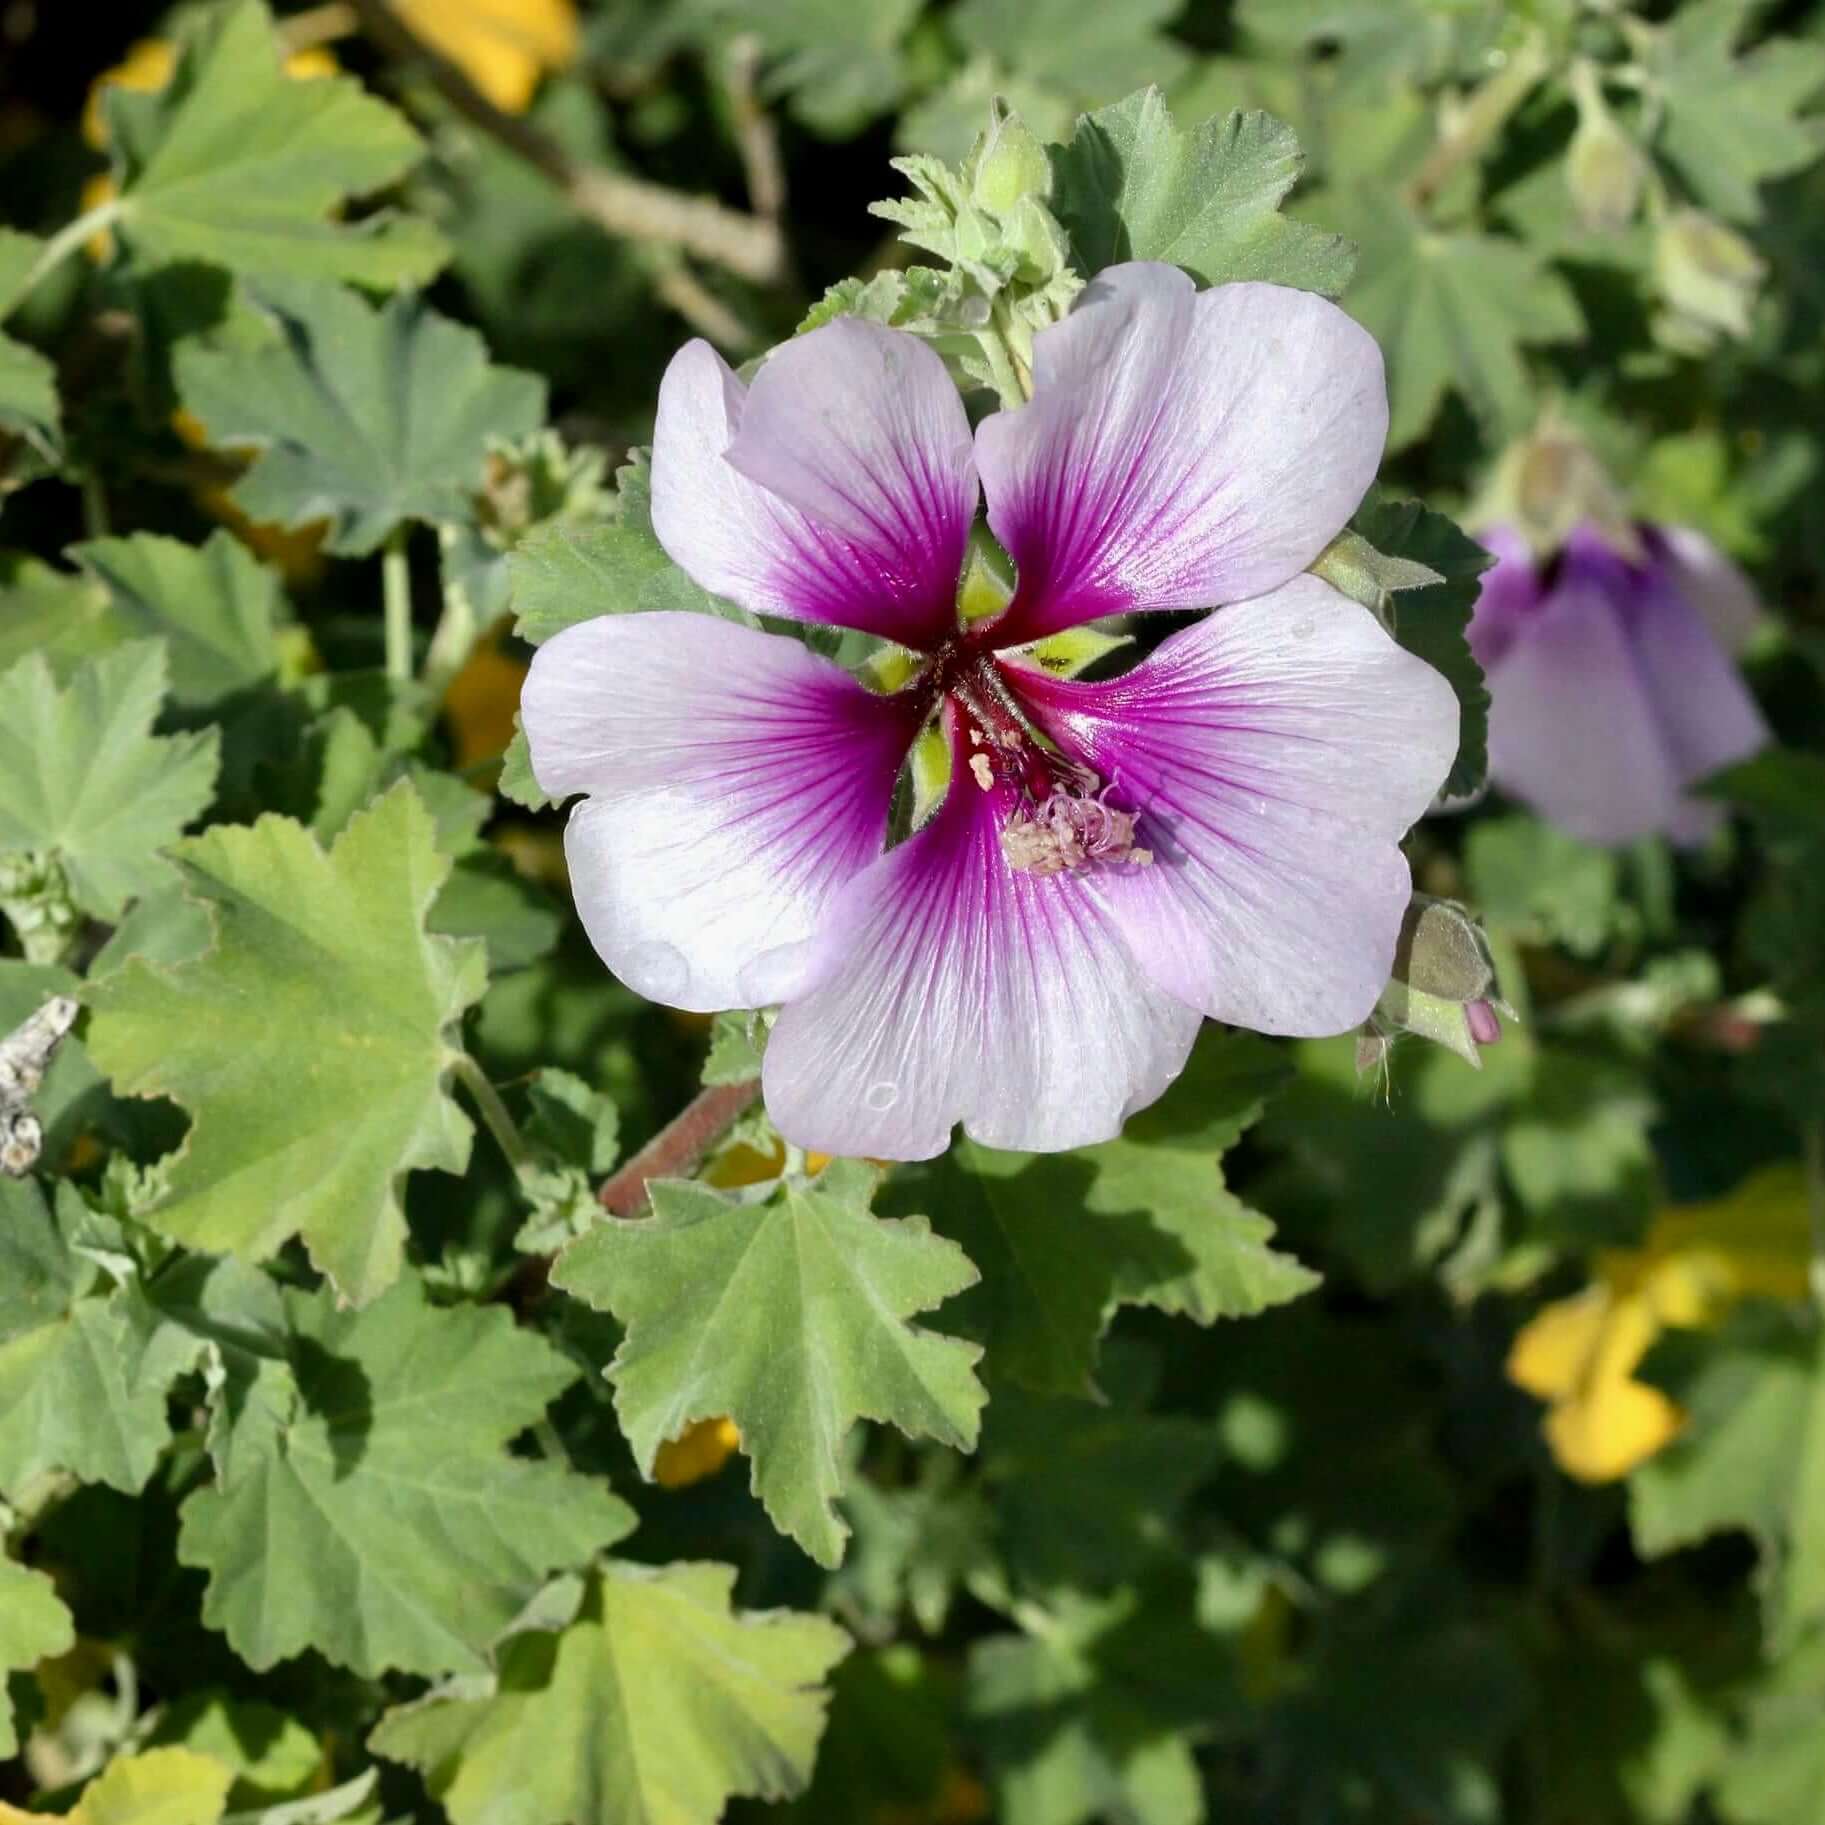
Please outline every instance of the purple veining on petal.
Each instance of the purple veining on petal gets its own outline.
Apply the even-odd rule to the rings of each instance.
[[[789,344],[746,390],[707,343],[688,344],[673,360],[661,385],[653,455],[653,526],[667,552],[698,584],[757,613],[856,628],[920,649],[939,645],[955,627],[955,591],[978,493],[964,407],[935,355],[904,333],[840,322]],[[839,416],[832,399],[850,402]]]
[[[1398,840],[1431,802],[1456,752],[1457,701],[1444,679],[1389,640],[1373,616],[1315,579],[1302,577],[1266,598],[1220,611],[1168,640],[1129,674],[1100,684],[1069,683],[1029,670],[1017,685],[1043,726],[1114,785],[1116,801],[1138,814],[1136,837],[1156,858],[1147,870],[1099,874],[1092,884],[1115,912],[1135,951],[1163,987],[1213,1016],[1268,1032],[1331,1033],[1362,1021],[1385,985],[1411,885]]]
[[[1129,1113],[1155,1099],[1181,1070],[1200,1018],[1148,981],[1085,875],[1036,876],[1008,866],[999,834],[1020,809],[1017,788],[1003,779],[984,790],[973,777],[965,718],[952,712],[953,779],[931,822],[849,886],[830,909],[808,990],[780,1014],[764,1059],[768,1108],[788,1139],[822,1151],[900,1158],[930,1157],[945,1149],[956,1121],[985,1145],[1056,1150],[1112,1137]]]
[[[1343,526],[1373,478],[1386,432],[1386,398],[1379,352],[1372,339],[1333,305],[1308,294],[1248,282],[1200,292],[1175,268],[1137,262],[1105,271],[1088,287],[1071,316],[1036,338],[1034,401],[983,421],[976,438],[992,526],[1017,565],[1016,597],[993,632],[998,645],[1014,645],[1116,610],[1194,608],[1255,596],[1294,577]]]
[[[807,945],[832,894],[881,855],[894,782],[917,725],[912,704],[875,695],[798,643],[700,615],[659,613],[587,621],[556,636],[536,654],[522,700],[536,776],[556,796],[588,794],[566,831],[573,889],[586,929],[610,968],[651,999],[702,1010],[766,1004],[792,993]]]

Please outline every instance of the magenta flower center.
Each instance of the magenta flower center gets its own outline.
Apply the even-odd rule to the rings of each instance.
[[[968,771],[984,793],[1003,789],[1010,804],[998,837],[1005,859],[1015,870],[1046,876],[1108,864],[1147,866],[1154,860],[1152,852],[1136,843],[1136,814],[1109,802],[1118,782],[1105,782],[1089,764],[1065,750],[1050,732],[1041,731],[1008,671],[966,629],[945,645],[909,689],[922,720],[943,700],[952,706],[967,752]]]

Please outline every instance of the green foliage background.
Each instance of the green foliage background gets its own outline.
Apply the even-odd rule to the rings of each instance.
[[[1732,0],[599,0],[522,112],[413,53],[428,1],[268,12],[260,0],[62,9],[25,0],[0,25],[0,1036],[63,992],[86,1010],[37,1093],[43,1156],[0,1205],[0,1802],[100,1823],[700,1825],[723,1815],[851,1825],[1195,1825],[1195,1821],[1819,1825],[1825,1784],[1825,515],[1825,6]],[[1745,663],[1780,745],[1711,784],[1733,821],[1704,851],[1591,851],[1496,798],[1414,832],[1415,879],[1478,910],[1519,1017],[1477,1070],[1411,1039],[1366,1083],[1347,1039],[1286,1045],[1208,1029],[1182,1082],[1115,1142],[1047,1158],[975,1147],[898,1170],[797,1156],[744,1101],[758,1031],[650,1007],[607,977],[581,936],[509,715],[529,647],[582,615],[663,607],[731,614],[672,567],[650,532],[642,455],[663,363],[694,332],[744,358],[844,308],[909,322],[963,363],[968,288],[1061,286],[1131,256],[1334,293],[1382,339],[1392,380],[1391,459],[1356,531],[1438,579],[1394,596],[1400,637],[1451,676],[1468,713],[1454,792],[1482,781],[1481,684],[1462,637],[1478,560],[1451,524],[1515,478],[1502,454],[1545,419],[1607,465],[1631,514],[1700,528],[1752,571],[1772,612]],[[1009,215],[980,246],[927,154],[955,167],[1002,95],[1046,143],[1057,240]],[[706,1086],[740,1117],[638,1216],[603,1217],[596,1190]],[[1567,1423],[1617,1459],[1597,1476],[1508,1372],[1556,1326]],[[151,35],[180,47],[162,85],[113,86],[83,131],[95,80]],[[277,51],[322,37],[343,74],[294,80]]]

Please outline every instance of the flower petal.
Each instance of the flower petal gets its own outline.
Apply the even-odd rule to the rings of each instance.
[[[1653,537],[1683,594],[1697,608],[1711,634],[1727,654],[1741,653],[1766,616],[1753,584],[1738,566],[1698,530],[1683,527],[1660,528]]]
[[[1679,799],[1678,782],[1616,598],[1625,567],[1618,558],[1612,568],[1569,561],[1518,637],[1486,671],[1491,697],[1489,732],[1490,775],[1494,783],[1573,836],[1599,844],[1624,843],[1671,826]]]
[[[1398,841],[1432,801],[1454,758],[1459,730],[1456,697],[1440,674],[1396,645],[1371,614],[1315,578],[1303,577],[1258,600],[1223,609],[1170,638],[1129,674],[1100,684],[1071,683],[1008,668],[1016,688],[1060,745],[1085,757],[1138,819],[1135,840],[1154,851],[1152,867],[1098,873],[1131,947],[1161,985],[1210,1016],[1268,1033],[1314,1035],[1341,1032],[1366,1018],[1389,978],[1411,879]]]
[[[1056,1151],[1112,1138],[1129,1114],[1156,1099],[1184,1066],[1200,1017],[1155,986],[1125,947],[1101,896],[1087,877],[1015,873],[1000,852],[999,829],[1015,808],[1009,788],[978,789],[961,750],[953,761],[953,786],[932,821],[849,886],[832,907],[818,939],[819,962],[809,991],[782,1011],[766,1048],[763,1079],[769,1113],[788,1140],[821,1152],[901,1159],[931,1158],[948,1147],[955,1122],[984,1145]]]
[[[1236,283],[1201,292],[1173,266],[1137,263],[1107,269],[1092,282],[1069,317],[1036,338],[1034,402],[987,418],[977,432],[977,459],[988,496],[990,525],[1016,562],[1018,587],[997,642],[1008,647],[1118,609],[1197,608],[1261,595],[1298,574],[1343,527],[1375,476],[1388,426],[1382,357],[1372,337],[1334,305],[1312,294],[1263,283]]]
[[[707,342],[694,341],[674,356],[661,385],[652,462],[652,526],[666,552],[700,585],[757,613],[858,628],[915,648],[936,645],[954,629],[959,574],[978,491],[963,403],[937,355],[906,333],[845,318],[784,346],[746,389]]]
[[[591,620],[562,631],[537,651],[521,701],[535,776],[554,798],[587,793],[567,825],[566,850],[579,914],[597,951],[620,978],[649,999],[700,1011],[769,1004],[795,993],[815,928],[833,894],[880,855],[895,777],[916,727],[902,705],[869,692],[797,642],[700,615],[659,612]]]

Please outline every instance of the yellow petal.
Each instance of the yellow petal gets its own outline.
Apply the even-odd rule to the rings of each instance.
[[[1700,1260],[1723,1294],[1738,1297],[1754,1294],[1798,1300],[1807,1297],[1811,1241],[1808,1193],[1803,1167],[1795,1161],[1759,1170],[1722,1199],[1670,1209],[1659,1218],[1648,1238],[1648,1246],[1664,1254],[1687,1253]]]
[[[157,93],[169,83],[176,67],[176,48],[169,40],[143,39],[134,43],[123,60],[97,77],[89,89],[81,124],[83,138],[94,150],[105,150],[109,142],[109,130],[104,101],[105,91],[112,86],[142,93]]]
[[[1579,1294],[1544,1307],[1516,1334],[1506,1365],[1508,1378],[1525,1391],[1547,1401],[1568,1398],[1584,1383],[1596,1358],[1611,1305],[1611,1292],[1604,1285],[1594,1285]]]
[[[1618,1480],[1665,1446],[1677,1433],[1683,1420],[1679,1409],[1659,1389],[1621,1377],[1594,1388],[1589,1397],[1560,1403],[1548,1415],[1543,1429],[1555,1459],[1568,1474],[1589,1484]]]
[[[654,1479],[661,1487],[672,1489],[686,1486],[716,1474],[739,1447],[740,1435],[731,1419],[721,1417],[696,1421],[678,1438],[661,1445],[655,1458]]]
[[[526,110],[543,72],[565,68],[576,58],[579,36],[578,18],[572,0],[394,0],[395,8],[409,28],[426,43],[454,62],[495,106],[511,114]]]

